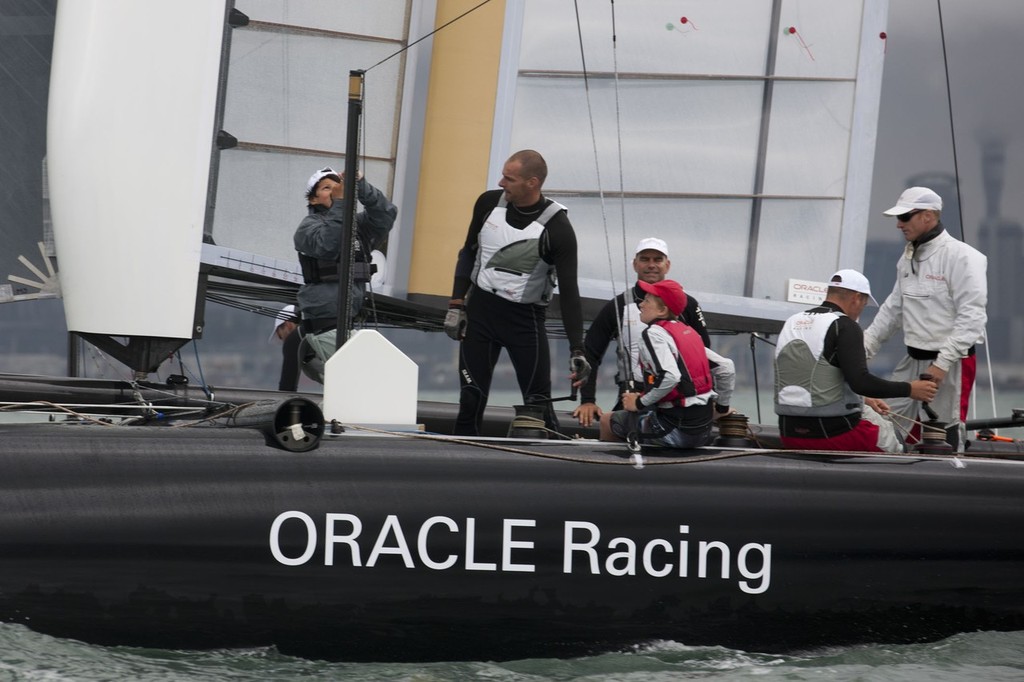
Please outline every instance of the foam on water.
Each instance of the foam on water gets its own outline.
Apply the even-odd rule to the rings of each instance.
[[[718,680],[756,679],[768,682],[802,680],[913,682],[950,682],[968,679],[1009,682],[1024,679],[1024,631],[1006,633],[992,632],[960,634],[938,642],[904,645],[860,645],[781,655],[739,651],[718,647],[693,647],[670,641],[653,642],[627,651],[573,659],[531,659],[503,662],[447,662],[423,664],[343,663],[304,660],[280,655],[272,648],[223,650],[196,652],[95,646],[35,633],[24,626],[4,624],[0,626],[0,680],[101,682],[127,680],[171,682],[194,680],[255,681],[268,682],[291,680],[450,682],[487,680],[497,682],[585,681],[590,682],[673,682],[683,679]]]

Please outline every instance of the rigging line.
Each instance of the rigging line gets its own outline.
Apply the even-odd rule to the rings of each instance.
[[[634,305],[633,287],[630,283],[631,279],[627,262],[629,252],[626,237],[625,199],[621,127],[621,112],[619,90],[619,71],[617,61],[617,30],[615,6],[614,0],[610,0],[612,34],[613,82],[615,109],[618,174],[622,249],[625,258],[622,264],[627,289],[624,295],[624,305]],[[633,349],[633,325],[626,325],[626,340],[622,341],[620,332],[619,354],[621,375],[629,387],[633,389],[632,382],[633,374],[631,353],[625,349]]]
[[[759,389],[759,384],[757,374],[757,364],[754,340],[759,340],[773,347],[777,347],[777,344],[755,332],[752,332],[750,342],[754,374],[755,392],[755,400],[759,423],[761,420],[761,397]]]
[[[208,386],[203,373],[199,354],[198,345],[193,338],[192,343],[195,356],[200,386],[203,392],[209,400],[213,400],[213,394]]]
[[[945,39],[941,0],[936,0],[940,33],[940,39],[942,47],[943,61],[950,126],[950,133],[952,146],[955,184],[957,197],[957,206],[961,232],[960,239],[966,244],[965,224],[963,216],[963,203],[961,197],[961,188],[956,139],[952,102],[946,39]],[[990,385],[990,392],[993,408],[993,414],[996,414],[995,407],[995,395],[994,382],[990,371],[989,375]],[[986,354],[990,353],[987,343],[987,330],[983,328],[982,333],[986,343]]]
[[[373,294],[372,271],[370,280],[366,283],[370,296],[364,296],[364,305],[368,297],[370,306],[370,313],[368,317],[373,329],[379,331],[380,327],[376,305],[376,300]],[[360,123],[357,144],[356,156],[362,160],[362,167],[366,168],[366,158],[364,143],[366,132],[366,116],[364,112],[359,118]],[[353,240],[358,242],[363,253],[364,261],[367,265],[372,264],[372,250],[365,247],[369,246],[363,243],[358,230],[358,220],[353,219]],[[362,100],[366,101],[366,80],[364,77],[363,84]],[[353,202],[354,210],[358,210]],[[355,198],[358,202],[358,192]],[[387,235],[384,240],[387,241]]]
[[[612,307],[615,318],[615,325],[618,350],[616,354],[621,377],[627,381],[633,377],[622,334],[622,318],[625,312],[625,305],[632,304],[632,291],[627,282],[627,289],[624,293],[624,306],[621,311],[615,303],[614,278],[614,270],[608,225],[607,210],[601,176],[600,165],[591,97],[589,79],[584,46],[578,0],[574,0],[574,6],[584,85],[594,158],[594,163],[597,182],[597,191],[601,210],[602,224],[608,260],[608,268],[613,300]],[[614,43],[614,21],[613,23],[613,45]]]
[[[944,31],[944,27],[941,4],[941,0],[936,0],[937,4],[940,35],[940,40],[942,48],[944,70],[947,96],[947,103],[949,115],[951,140],[952,144],[954,173],[961,235],[961,241],[966,242],[963,215],[963,205],[961,200],[960,179],[958,164],[957,148],[952,103],[946,41]]]
[[[378,62],[364,71],[364,73],[369,71],[386,62],[409,49],[420,42],[430,37],[452,24],[460,20],[464,17],[490,2],[492,0],[484,0],[479,4],[447,22],[443,25],[435,29],[395,52]]]
[[[758,335],[755,333],[751,333],[749,343],[750,347],[753,370],[754,385],[758,423],[762,422],[760,399],[759,381],[758,377],[756,353],[754,340]]]

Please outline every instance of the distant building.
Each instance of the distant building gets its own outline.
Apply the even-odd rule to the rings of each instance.
[[[955,177],[949,173],[937,172],[919,173],[906,179],[906,186],[926,186],[937,192],[943,199],[942,222],[948,232],[956,238],[965,240],[988,257],[988,348],[992,361],[1003,365],[1024,363],[1024,270],[1020,265],[1024,259],[1024,227],[1018,222],[1002,217],[1000,207],[1003,188],[1006,145],[1002,139],[990,138],[982,142],[982,167],[986,200],[986,210],[975,240],[965,236],[961,226],[961,215]],[[904,245],[890,240],[871,240],[866,243],[864,273],[871,283],[875,298],[881,302],[890,293],[895,282],[895,265]],[[889,362],[890,340],[875,361],[884,366]],[[866,328],[878,309],[868,307],[864,313],[861,322]]]
[[[1024,362],[1024,297],[1021,292],[1024,281],[1020,266],[1024,252],[1024,229],[1019,222],[1001,217],[1001,199],[1003,190],[1006,144],[1000,138],[991,138],[982,142],[982,166],[986,200],[986,211],[979,230],[978,247],[988,258],[988,333],[991,355],[997,362],[1012,363]]]

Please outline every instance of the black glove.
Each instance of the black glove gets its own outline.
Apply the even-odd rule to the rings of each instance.
[[[450,307],[444,319],[444,329],[447,335],[454,340],[458,341],[464,338],[468,321],[464,306],[459,305]]]
[[[574,374],[573,382],[581,381],[585,382],[588,378],[591,372],[591,367],[584,354],[580,351],[574,351],[571,356],[569,365],[571,374]]]

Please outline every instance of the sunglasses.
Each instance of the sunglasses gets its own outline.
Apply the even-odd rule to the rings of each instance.
[[[906,213],[897,216],[897,220],[900,222],[905,223],[909,222],[915,215],[922,212],[922,210],[913,210]]]

